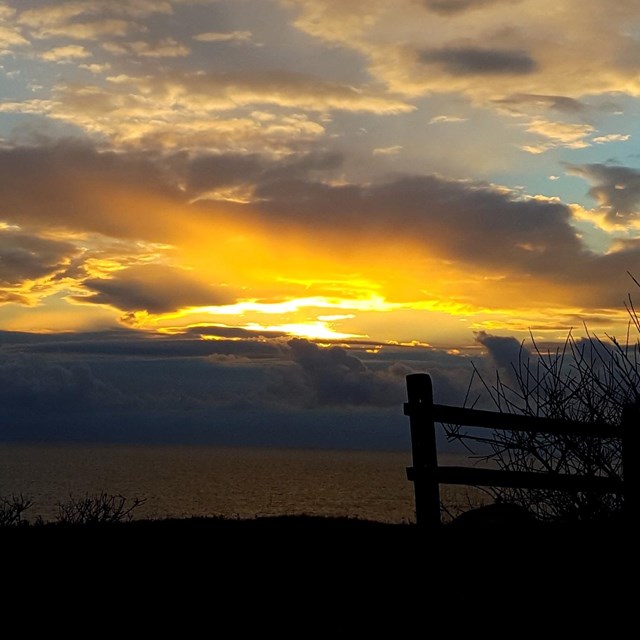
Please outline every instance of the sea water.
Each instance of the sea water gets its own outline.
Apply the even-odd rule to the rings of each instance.
[[[22,494],[34,503],[24,516],[32,522],[38,515],[46,521],[55,520],[60,503],[102,493],[125,496],[130,502],[137,498],[145,501],[132,514],[137,518],[159,518],[220,515],[230,517],[301,514],[356,517],[388,522],[411,522],[415,520],[413,486],[406,478],[406,468],[410,463],[410,452],[394,452],[228,448],[205,446],[155,446],[0,444],[0,499]],[[478,501],[478,495],[463,489],[443,488],[443,498],[455,509]]]

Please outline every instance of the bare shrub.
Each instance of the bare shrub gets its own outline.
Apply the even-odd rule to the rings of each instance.
[[[56,520],[59,524],[70,525],[97,525],[110,524],[129,521],[133,518],[133,511],[146,502],[146,499],[135,498],[129,499],[121,495],[113,495],[102,492],[98,494],[88,495],[82,498],[76,498],[72,496],[64,503],[57,503],[58,513]]]
[[[0,527],[21,526],[29,523],[23,516],[24,512],[33,506],[32,500],[22,494],[17,494],[8,498],[4,497],[0,497]]]
[[[593,335],[585,328],[586,338],[577,339],[570,331],[562,345],[552,350],[540,347],[531,335],[532,349],[528,350],[521,345],[518,361],[507,371],[496,371],[494,380],[490,382],[475,366],[469,389],[480,386],[480,393],[473,398],[470,393],[465,404],[474,407],[481,397],[488,398],[499,412],[579,421],[604,423],[613,427],[621,424],[623,408],[627,405],[640,406],[640,322],[630,295],[626,306],[629,316],[628,330],[624,342],[606,334],[605,339]],[[622,473],[620,440],[496,430],[483,436],[455,425],[445,425],[448,439],[460,441],[475,454],[504,470],[534,472],[563,473],[620,478]],[[620,495],[577,491],[570,492],[496,487],[488,490],[495,500],[519,504],[541,519],[559,521],[580,521],[605,518],[621,510],[622,500]]]

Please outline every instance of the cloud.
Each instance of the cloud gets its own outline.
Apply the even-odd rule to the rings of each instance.
[[[279,331],[269,331],[240,328],[242,327],[219,325],[204,324],[189,327],[179,332],[182,335],[187,335],[208,338],[213,337],[217,338],[236,339],[240,338],[249,340],[256,339],[275,339],[288,336],[285,332]]]
[[[230,32],[210,32],[200,33],[193,36],[193,39],[199,42],[224,42],[241,43],[250,42],[253,36],[252,31],[245,31],[238,30]]]
[[[511,371],[513,367],[517,367],[521,358],[525,363],[530,356],[529,352],[520,341],[513,337],[494,336],[484,331],[476,332],[475,338],[477,342],[485,347],[497,367],[504,370]]]
[[[455,116],[442,115],[436,116],[431,118],[428,124],[430,125],[434,124],[445,123],[455,123],[468,121],[468,118],[459,117]]]
[[[112,2],[108,0],[72,0],[65,2],[45,2],[38,6],[20,11],[17,17],[17,23],[39,34],[53,29],[53,34],[60,36],[73,37],[77,33],[76,29],[84,27],[87,23],[81,21],[88,16],[90,20],[98,17],[103,19],[89,24],[112,24],[115,18],[123,18],[134,19],[147,17],[154,14],[170,14],[173,10],[171,1],[160,0],[156,2],[149,0],[127,0],[120,2]]]
[[[510,272],[517,271],[543,273],[570,268],[569,254],[574,259],[582,256],[583,248],[570,224],[571,210],[560,203],[542,199],[520,199],[514,194],[486,185],[444,180],[434,176],[403,176],[393,181],[365,186],[353,185],[331,186],[315,182],[282,179],[258,186],[255,205],[272,220],[285,219],[317,227],[320,220],[324,229],[339,226],[341,235],[358,231],[362,241],[384,238],[389,242],[403,238],[422,243],[425,251],[449,259],[484,268],[508,268]],[[500,242],[496,242],[496,229],[500,229]]]
[[[439,14],[447,15],[451,15],[469,11],[482,9],[490,5],[506,3],[514,4],[522,0],[423,0],[423,3],[427,9]]]
[[[287,157],[282,160],[268,159],[258,153],[244,154],[235,153],[217,154],[203,154],[195,157],[187,166],[186,180],[190,192],[197,196],[222,188],[227,188],[240,185],[253,186],[260,183],[266,183],[286,177],[290,179],[294,177],[303,178],[315,172],[325,172],[340,168],[344,158],[339,152],[316,152]]]
[[[197,223],[198,237],[215,228],[218,235],[229,223],[253,231],[276,252],[293,233],[297,241],[286,245],[290,261],[309,275],[315,263],[309,257],[309,247],[314,247],[314,259],[380,281],[381,257],[387,249],[403,246],[403,255],[449,267],[459,274],[466,272],[483,286],[458,289],[455,301],[467,309],[503,304],[522,305],[579,303],[590,309],[610,302],[615,282],[638,262],[637,248],[614,256],[599,256],[589,251],[572,225],[578,211],[553,199],[523,197],[520,192],[471,181],[445,180],[436,176],[396,176],[390,180],[365,183],[323,182],[325,171],[330,178],[342,163],[340,154],[306,154],[279,161],[254,154],[211,154],[191,158],[184,154],[161,156],[103,152],[73,142],[49,147],[0,149],[0,197],[8,223],[63,229],[155,244],[176,243],[176,233],[188,244],[182,247],[184,264],[190,264],[190,243],[196,242],[193,233],[181,236],[189,226]],[[189,288],[190,297],[176,299],[159,289],[157,299],[143,299],[144,271],[115,272],[113,283],[103,268],[89,277],[96,301],[130,312],[135,308],[163,313],[176,305],[212,305],[219,295],[204,285],[202,275],[192,272],[201,289]],[[631,169],[612,177],[613,167],[600,169],[600,198],[615,201],[619,215],[611,213],[610,218],[621,223],[633,219],[635,173]],[[270,296],[274,286],[258,285],[229,251],[232,245],[222,243],[226,278],[236,287],[251,283]],[[405,285],[401,300],[421,298],[418,270],[411,285]],[[246,205],[225,201],[223,211],[218,210],[224,194],[244,192]],[[169,249],[147,247],[150,261],[169,260]],[[196,262],[215,274],[220,272],[212,255]],[[573,170],[593,181],[596,170],[582,167]],[[263,256],[261,264],[268,265],[266,274],[277,268]],[[126,287],[125,272],[134,277],[132,288]],[[383,268],[387,278],[389,268],[401,270],[400,263]],[[122,251],[115,249],[116,264],[120,264]],[[359,237],[357,252],[352,245],[352,238]],[[615,189],[624,178],[627,187]],[[222,303],[230,297],[225,288]]]
[[[163,70],[153,74],[135,77],[121,72],[108,77],[106,85],[67,82],[54,86],[51,100],[33,99],[11,104],[11,110],[41,115],[84,129],[87,134],[108,140],[112,146],[125,145],[152,149],[169,148],[212,150],[248,149],[261,150],[266,148],[279,153],[316,140],[325,135],[326,113],[334,111],[391,115],[411,112],[414,107],[380,90],[327,81],[311,75],[284,71],[240,72],[178,72]],[[143,57],[187,54],[179,43],[159,42],[158,46],[116,43],[108,45],[112,52]],[[84,55],[82,46],[70,45],[48,54],[52,60]]]
[[[127,35],[132,29],[132,25],[125,20],[117,19],[106,19],[96,21],[80,23],[79,22],[65,23],[67,22],[47,24],[43,25],[34,30],[32,35],[38,39],[63,38],[88,41],[97,40],[106,37],[121,37]]]
[[[102,64],[95,63],[90,64],[82,64],[78,65],[78,68],[87,70],[96,75],[102,74],[110,70],[112,66],[108,63]]]
[[[0,227],[0,285],[11,287],[19,285],[27,281],[34,281],[44,277],[51,277],[64,269],[71,259],[77,252],[75,246],[69,243],[52,240]]]
[[[636,63],[640,49],[640,43],[629,33],[629,25],[635,23],[637,7],[631,2],[616,3],[616,10],[598,0],[526,0],[509,2],[437,1],[399,0],[392,5],[381,0],[354,0],[340,4],[329,0],[282,0],[297,10],[296,26],[310,35],[355,51],[367,60],[369,73],[397,94],[414,97],[436,93],[464,95],[476,104],[501,108],[495,101],[515,96],[556,96],[579,101],[583,96],[619,92],[623,86],[626,95],[640,95]],[[554,108],[571,108],[578,105],[556,100]],[[528,109],[527,101],[520,101],[520,110]],[[598,42],[598,56],[594,55],[594,42]],[[558,20],[558,11],[568,18]]]
[[[130,359],[153,357],[163,359],[201,358],[220,355],[231,356],[264,362],[283,358],[283,345],[279,340],[260,332],[253,332],[238,330],[235,334],[230,327],[227,335],[223,337],[224,329],[220,328],[218,332],[204,328],[197,331],[195,327],[186,329],[183,334],[172,336],[162,334],[141,332],[122,328],[110,331],[48,334],[35,334],[0,331],[2,349],[8,354],[24,353],[65,357],[71,359],[79,355],[93,362],[95,356],[108,356],[119,362],[125,362]],[[220,334],[217,340],[201,339],[201,336],[212,336]]]
[[[579,149],[589,147],[590,143],[587,139],[594,131],[594,127],[588,124],[580,123],[564,123],[539,119],[534,119],[527,127],[526,131],[546,138],[548,141],[535,144],[525,145],[521,146],[524,150],[534,154],[539,154],[554,148],[562,147],[572,149]]]
[[[0,7],[0,20],[6,20],[11,18],[15,15],[16,11],[15,9],[10,7],[3,3]]]
[[[583,113],[591,108],[583,102],[579,100],[565,96],[558,95],[515,94],[510,96],[494,101],[495,104],[502,105],[515,109],[520,106],[533,107],[539,106],[544,108],[553,110],[571,115]]]
[[[28,42],[17,30],[6,27],[7,26],[0,25],[0,55],[6,55],[10,53],[14,47],[24,46],[28,44]]]
[[[144,311],[155,314],[165,313],[192,306],[212,306],[230,303],[234,300],[229,293],[220,287],[211,287],[203,285],[183,270],[161,265],[144,265],[117,271],[111,278],[96,278],[84,280],[83,286],[92,293],[86,296],[75,296],[74,299],[80,302],[109,305],[128,312]]]
[[[91,53],[82,46],[78,45],[64,45],[66,46],[56,47],[50,50],[44,52],[39,56],[44,60],[51,62],[70,62],[74,60],[91,57]]]
[[[597,144],[605,144],[613,142],[626,142],[631,138],[631,134],[606,134],[608,135],[598,136],[593,138],[593,142]]]
[[[602,164],[570,165],[566,166],[569,174],[581,177],[587,180],[593,185],[589,190],[589,195],[596,200],[599,206],[599,212],[603,215],[606,222],[614,226],[634,225],[639,222],[640,210],[640,171],[634,168]]]
[[[33,305],[40,299],[55,292],[61,286],[59,281],[66,273],[71,263],[83,253],[71,243],[48,238],[0,226],[0,304],[13,303],[24,305]]]
[[[167,209],[184,203],[184,197],[172,180],[153,160],[130,154],[100,153],[90,145],[70,140],[60,141],[35,147],[0,148],[0,172],[3,176],[0,186],[0,201],[4,218],[22,225],[36,225],[43,229],[69,229],[95,232],[117,238],[155,239],[169,241],[173,236],[173,222],[166,213]]]
[[[372,370],[357,357],[342,347],[321,347],[306,340],[295,338],[287,343],[293,365],[274,369],[272,375],[276,381],[270,385],[270,392],[290,404],[300,403],[304,406],[338,406],[342,405],[382,407],[402,404],[405,392],[405,376],[414,370],[410,367],[395,363],[382,370]]]
[[[212,101],[211,105],[198,105],[163,104],[164,98],[155,99],[121,89],[115,92],[95,86],[73,87],[59,88],[55,102],[30,101],[12,105],[12,109],[46,114],[50,117],[79,127],[91,134],[104,136],[114,146],[136,147],[150,150],[167,149],[214,151],[227,151],[240,149],[278,153],[288,153],[300,146],[313,142],[325,134],[325,126],[302,113],[277,113],[267,122],[258,114],[230,114],[225,117],[218,114],[231,108],[231,103]]]
[[[477,47],[447,47],[442,49],[426,50],[419,53],[419,60],[426,64],[435,64],[440,65],[449,73],[456,76],[475,75],[519,75],[533,73],[537,67],[533,58],[526,52],[518,50],[489,49]]]
[[[121,400],[121,394],[94,376],[89,366],[83,363],[72,364],[52,362],[36,355],[19,354],[3,355],[0,359],[0,405],[4,411],[16,410],[29,412],[47,410],[56,410],[71,411],[108,404],[115,405]]]
[[[374,148],[372,152],[374,156],[393,156],[399,154],[403,148],[402,145],[395,145],[387,147]]]
[[[110,53],[117,55],[133,55],[145,58],[174,58],[188,56],[191,51],[187,46],[177,41],[174,38],[168,37],[155,42],[140,41],[130,42],[108,42],[103,44],[103,48]]]
[[[124,77],[118,85],[123,93],[136,87],[160,106],[173,105],[199,112],[210,110],[214,111],[235,108],[239,106],[269,104],[284,107],[303,108],[315,111],[338,110],[384,114],[408,113],[414,109],[411,105],[387,96],[383,93],[325,80],[307,74],[284,71],[240,72],[219,72],[161,73],[151,77]]]
[[[283,341],[174,339],[159,335],[143,336],[124,331],[88,334],[43,335],[0,333],[0,440],[135,442],[203,442],[223,444],[379,448],[388,450],[407,447],[407,424],[400,407],[404,396],[404,375],[415,367],[392,362],[367,362],[355,356],[361,367],[349,360],[350,355],[323,348],[319,354],[302,343],[292,347]],[[428,362],[415,362],[432,372],[448,367],[450,376],[457,370],[465,380],[469,371],[467,361],[437,352],[425,352]],[[436,387],[440,401],[448,401],[448,379],[436,373]],[[273,371],[289,372],[279,381],[301,379],[301,386],[278,386]],[[339,373],[332,391],[329,375]],[[454,403],[465,389],[456,387]]]
[[[0,215],[15,224],[37,227],[48,231],[60,229],[94,233],[113,238],[161,243],[175,243],[177,231],[184,227],[186,219],[198,209],[189,203],[212,191],[262,182],[267,183],[286,177],[304,178],[317,172],[330,171],[340,166],[342,155],[335,153],[299,154],[278,161],[255,154],[209,154],[190,158],[182,154],[167,158],[149,154],[100,152],[90,145],[68,140],[37,147],[0,148],[0,169],[3,179],[0,183]],[[122,255],[123,246],[112,248],[117,254]],[[147,247],[142,251],[151,252],[158,250]]]
[[[587,248],[574,227],[576,210],[551,197],[522,198],[519,193],[479,183],[444,180],[435,176],[403,176],[389,182],[366,185],[329,185],[303,180],[276,181],[257,187],[254,205],[272,223],[305,225],[308,234],[314,228],[327,245],[349,249],[341,239],[357,236],[360,244],[379,248],[410,243],[417,255],[447,262],[469,278],[479,277],[478,286],[472,284],[460,291],[460,301],[478,308],[506,305],[511,309],[533,309],[574,306],[584,309],[623,307],[620,291],[626,291],[625,273],[640,264],[640,252],[637,246],[616,254],[597,255]],[[634,193],[635,172],[622,175],[628,182],[629,198]],[[606,190],[607,198],[615,198],[622,189]],[[637,196],[633,195],[623,211],[637,204]],[[340,228],[339,237],[331,234],[331,227]],[[425,268],[422,278],[429,279],[429,270]],[[418,271],[415,286],[419,286],[420,276]]]
[[[0,56],[9,54],[16,47],[20,47],[28,44],[28,40],[24,38],[19,29],[15,25],[15,16],[16,10],[10,7],[4,5],[0,5]]]

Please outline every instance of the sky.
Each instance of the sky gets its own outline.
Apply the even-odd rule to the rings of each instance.
[[[348,414],[367,444],[367,424],[373,419],[386,446],[399,436],[394,422],[406,372],[435,371],[442,398],[459,402],[474,356],[493,366],[525,338],[551,344],[585,325],[596,334],[625,335],[628,317],[624,300],[637,287],[628,273],[640,277],[640,118],[640,7],[633,0],[237,0],[0,0],[0,376],[6,438],[85,437],[91,415],[91,438],[154,437],[205,439],[213,419],[231,440],[263,421],[260,433],[297,443],[296,423],[307,421],[318,443]],[[123,415],[116,434],[112,412]],[[187,429],[182,409],[194,418]]]

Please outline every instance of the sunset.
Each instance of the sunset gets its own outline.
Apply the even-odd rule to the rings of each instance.
[[[270,330],[312,338],[420,342],[455,348],[472,346],[474,330],[505,331],[523,338],[531,328],[542,338],[555,340],[586,318],[594,329],[618,330],[625,322],[623,303],[631,284],[627,275],[638,263],[635,99],[640,90],[632,60],[636,47],[633,3],[571,2],[346,2],[230,2],[4,2],[1,7],[2,87],[2,323],[3,329],[49,332],[126,328],[177,333],[198,326]]]
[[[430,373],[437,402],[461,405],[470,400],[470,380],[508,380],[514,363],[572,344],[635,340],[640,273],[640,8],[629,0],[0,0],[0,442],[11,448],[37,443],[49,446],[112,446],[258,448],[406,453],[411,447],[407,418],[403,415],[407,374]],[[0,478],[14,492],[24,491],[15,478]]]

